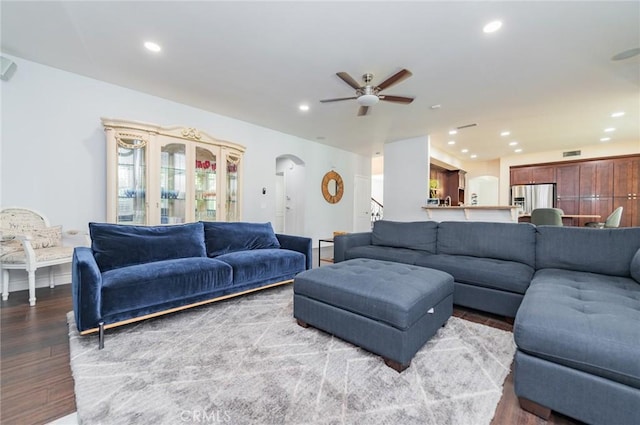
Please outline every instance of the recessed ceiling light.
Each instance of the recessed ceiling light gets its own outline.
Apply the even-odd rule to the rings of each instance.
[[[299,104],[299,110],[304,111],[308,111],[309,109],[309,105],[305,104],[301,104],[300,106]]]
[[[509,146],[515,146],[519,143],[517,141],[513,141],[509,143]]]
[[[466,153],[470,150],[466,149],[462,149],[461,151],[462,153]]]
[[[510,135],[510,131],[504,131],[500,133],[501,136],[505,137]]]
[[[161,51],[162,50],[161,46],[154,42],[148,41],[147,40],[144,44],[144,47],[150,51],[154,52],[156,53]]]
[[[497,31],[501,28],[502,24],[502,22],[498,20],[496,20],[486,24],[483,28],[483,32],[486,33],[492,33]]]
[[[431,105],[430,108],[433,109],[440,109],[441,107],[441,105],[439,104],[434,104],[436,105]]]
[[[450,130],[449,133],[449,135],[453,135],[457,134],[457,130]]]
[[[605,138],[601,138],[600,141],[602,142],[606,142],[611,140],[611,138],[609,137],[603,137]]]
[[[474,159],[478,157],[477,156],[476,154],[472,154],[471,156],[470,154],[470,158]]]
[[[625,115],[625,112],[621,111],[617,112],[615,112],[611,114],[611,117],[614,118],[621,117]]]
[[[519,153],[522,152],[522,149],[520,148],[514,150],[515,153]]]
[[[449,145],[454,145],[456,142],[452,140],[453,141],[449,141],[448,144]]]
[[[604,132],[610,133],[608,132],[614,132],[615,130],[615,128],[611,127],[609,128],[604,129]]]

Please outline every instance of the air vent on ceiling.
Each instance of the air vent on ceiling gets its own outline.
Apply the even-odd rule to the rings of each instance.
[[[459,130],[472,127],[477,126],[477,123],[471,123],[473,124],[469,124],[457,127],[455,128]]]
[[[569,151],[563,152],[563,157],[581,156],[581,150],[575,150],[573,151]]]

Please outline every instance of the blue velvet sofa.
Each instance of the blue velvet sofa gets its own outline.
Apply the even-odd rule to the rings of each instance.
[[[522,407],[542,417],[548,417],[553,410],[588,423],[599,424],[640,424],[640,228],[595,229],[570,227],[536,226],[526,223],[426,222],[403,223],[378,221],[371,232],[336,236],[334,247],[334,260],[338,262],[353,258],[373,258],[417,265],[445,271],[454,277],[454,304],[515,318],[514,336],[517,347],[514,372],[514,388]]]
[[[136,226],[99,223],[89,223],[91,247],[75,247],[72,265],[72,289],[74,313],[77,327],[82,335],[99,332],[99,345],[103,347],[105,329],[265,288],[292,282],[295,275],[312,267],[311,239],[297,236],[275,234],[270,223],[233,223],[200,222],[171,226]]]

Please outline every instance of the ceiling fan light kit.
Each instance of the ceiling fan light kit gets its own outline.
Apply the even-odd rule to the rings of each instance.
[[[360,105],[365,106],[372,106],[378,103],[379,101],[379,97],[375,95],[371,94],[364,94],[357,98],[357,101]]]
[[[356,90],[356,97],[326,99],[319,101],[323,103],[356,99],[360,106],[357,116],[363,116],[367,114],[370,107],[376,104],[381,100],[397,103],[408,104],[412,102],[414,98],[400,96],[384,95],[378,94],[383,90],[404,80],[412,75],[410,71],[402,69],[376,86],[370,83],[373,79],[374,75],[370,73],[365,74],[361,77],[366,85],[360,86],[347,72],[340,72],[335,74],[347,84]]]

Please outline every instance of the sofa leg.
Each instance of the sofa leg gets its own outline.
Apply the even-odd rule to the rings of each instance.
[[[308,328],[309,326],[310,325],[305,322],[299,319],[296,319],[298,325],[304,328]]]
[[[548,420],[551,414],[551,409],[543,406],[530,400],[518,396],[518,400],[521,408],[545,420]]]
[[[386,358],[383,357],[384,363],[389,367],[400,373],[402,372],[410,366],[410,361],[407,365],[403,365],[396,361]]]
[[[99,350],[102,350],[104,347],[104,322],[99,322]]]

